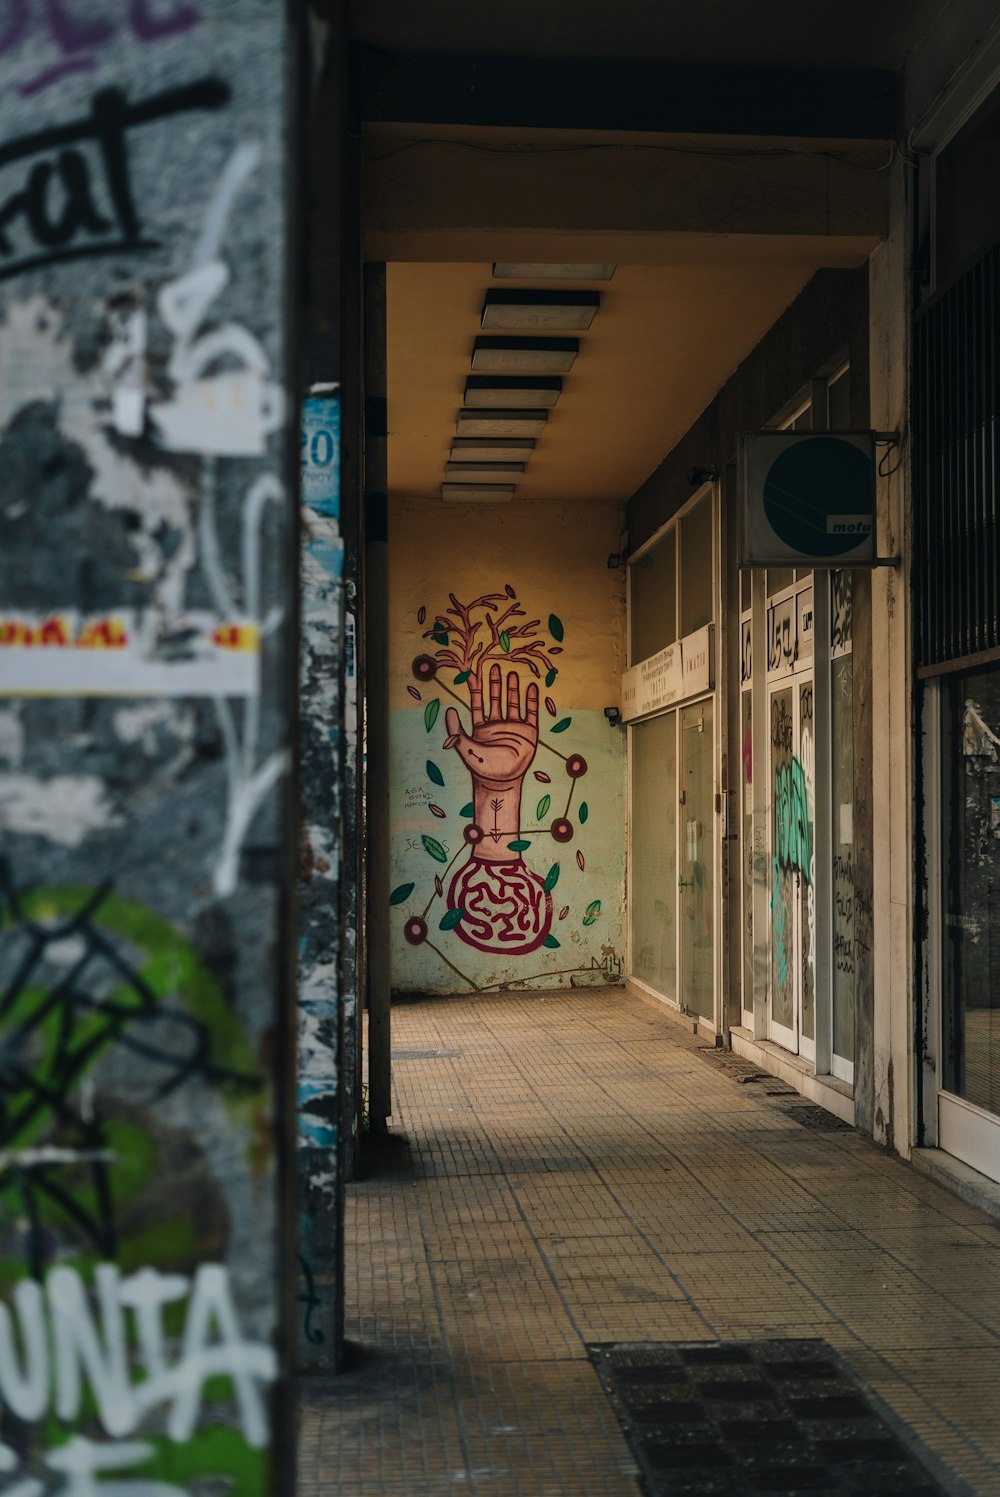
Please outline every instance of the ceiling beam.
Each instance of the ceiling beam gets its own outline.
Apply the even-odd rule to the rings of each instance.
[[[628,131],[892,141],[896,137],[897,78],[891,71],[857,68],[798,68],[749,65],[391,53],[356,45],[353,73],[363,123]]]

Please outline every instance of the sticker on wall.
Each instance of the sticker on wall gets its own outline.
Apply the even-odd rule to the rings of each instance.
[[[205,610],[193,610],[168,620],[159,610],[123,610],[88,616],[71,609],[50,614],[0,613],[0,695],[163,696],[255,697],[259,689],[260,628],[255,619],[244,617],[225,619]]]
[[[518,959],[560,948],[564,937],[553,929],[572,915],[571,906],[553,898],[562,873],[561,853],[587,823],[592,807],[577,797],[578,783],[587,773],[587,759],[572,750],[572,716],[561,712],[556,697],[565,626],[557,615],[549,614],[544,634],[540,618],[530,618],[509,583],[502,592],[487,593],[465,604],[452,592],[447,609],[431,615],[421,606],[416,620],[429,647],[412,660],[409,693],[421,705],[429,752],[425,764],[428,824],[418,840],[426,859],[426,882],[409,881],[392,890],[389,903],[403,915],[403,937],[412,946],[427,946],[474,990],[482,990],[461,968],[463,948]],[[463,825],[457,847],[441,823],[449,818],[441,802],[460,775],[472,793],[459,812]],[[590,927],[600,917],[601,901],[591,898],[584,900],[574,924]],[[582,872],[586,865],[584,852],[576,848],[576,866]]]

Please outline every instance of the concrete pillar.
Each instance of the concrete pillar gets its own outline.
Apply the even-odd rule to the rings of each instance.
[[[106,1376],[87,1366],[78,1389],[58,1356],[31,1399],[5,1409],[0,1455],[4,1484],[47,1491],[70,1451],[82,1485],[115,1483],[126,1441],[135,1484],[172,1492],[177,1469],[265,1492],[292,1491],[295,1467],[288,1392],[295,1296],[293,1171],[296,817],[292,733],[297,711],[296,357],[291,310],[297,260],[289,243],[297,47],[285,9],[257,0],[114,6],[79,0],[71,9],[18,6],[4,32],[0,71],[4,113],[0,317],[0,1049],[0,1254],[16,1270],[0,1283],[0,1299],[40,1358],[91,1333],[108,1347]],[[157,1386],[163,1434],[143,1442],[144,1409]],[[54,1415],[68,1444],[49,1445]]]

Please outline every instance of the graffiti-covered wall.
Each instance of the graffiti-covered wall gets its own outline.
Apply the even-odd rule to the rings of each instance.
[[[286,420],[297,405],[288,387],[286,210],[289,43],[281,8],[260,0],[15,0],[0,28],[0,1164],[0,1488],[19,1497],[106,1491],[261,1494],[283,1488],[289,1467],[273,1413],[285,1361],[278,1284],[293,1283],[283,1259],[278,1126],[288,993],[282,914],[293,868],[288,805],[296,538]]]
[[[488,991],[510,984],[561,985],[618,980],[623,976],[625,734],[606,720],[603,707],[618,704],[624,645],[623,572],[608,567],[608,556],[619,549],[622,513],[620,505],[513,504],[487,507],[402,501],[390,514],[391,887],[389,891],[393,991]]]

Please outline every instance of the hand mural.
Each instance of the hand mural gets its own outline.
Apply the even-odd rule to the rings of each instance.
[[[489,678],[489,718],[484,718],[481,679],[473,674],[469,680],[472,726],[471,738],[463,731],[457,709],[449,708],[446,714],[447,736],[443,748],[454,748],[471,774],[473,786],[474,825],[483,831],[482,843],[475,854],[480,860],[509,861],[507,848],[498,844],[520,837],[520,809],[523,779],[535,757],[538,741],[538,689],[534,682],[528,684],[525,694],[525,712],[521,717],[520,682],[517,673],[510,670],[507,677],[506,716],[501,715],[502,674],[499,665],[491,666]]]
[[[547,618],[552,644],[539,637],[540,619],[528,619],[509,584],[503,592],[484,594],[466,605],[451,593],[449,608],[434,618],[422,636],[438,646],[434,654],[418,654],[411,666],[415,680],[467,705],[454,688],[467,687],[469,724],[455,706],[446,708],[444,750],[452,750],[471,776],[472,799],[459,814],[468,820],[457,848],[451,855],[445,843],[426,833],[420,839],[427,855],[445,866],[423,911],[406,918],[402,934],[411,945],[429,944],[460,977],[476,987],[429,938],[427,916],[436,897],[447,901],[438,928],[479,951],[517,956],[562,945],[552,932],[554,922],[570,916],[568,903],[554,915],[552,892],[561,874],[558,861],[543,873],[526,866],[523,855],[539,836],[564,844],[574,839],[575,825],[568,818],[578,780],[588,771],[582,755],[564,753],[548,740],[571,726],[570,716],[551,722],[545,735],[539,734],[540,680],[551,690],[560,671],[555,658],[562,653],[563,623],[554,613]],[[559,759],[570,782],[564,814],[549,820],[554,792],[545,790],[534,808],[534,825],[521,826],[524,784],[541,747]],[[424,728],[430,734],[438,721],[442,699],[435,695],[424,707]],[[400,884],[389,897],[392,905],[406,904],[416,885]],[[590,900],[580,923],[590,927],[600,915],[601,901]],[[425,767],[432,785],[446,785],[440,765],[429,758]],[[437,818],[446,820],[449,812],[433,801],[427,809]],[[535,768],[534,778],[547,787],[554,783],[548,772]],[[590,812],[582,801],[575,816],[582,827]],[[544,696],[546,714],[559,718],[554,700]],[[445,888],[445,880],[464,851],[468,855]],[[424,700],[417,685],[406,688],[415,700]],[[575,856],[581,873],[586,863],[582,849]],[[424,626],[428,613],[421,607],[416,620]],[[537,678],[522,684],[522,669]]]
[[[543,944],[552,924],[552,899],[541,877],[526,868],[521,857],[511,858],[510,843],[521,840],[520,814],[523,779],[535,756],[538,740],[538,688],[533,682],[526,687],[524,718],[521,714],[520,681],[516,671],[507,672],[506,716],[501,715],[502,671],[495,663],[489,673],[489,718],[483,716],[482,678],[474,674],[469,679],[472,737],[463,732],[457,710],[450,707],[445,715],[448,734],[443,747],[455,749],[472,776],[474,816],[464,836],[474,847],[469,859],[452,881],[448,896],[450,907],[463,909],[464,917],[455,928],[460,938],[481,951],[529,953]]]

